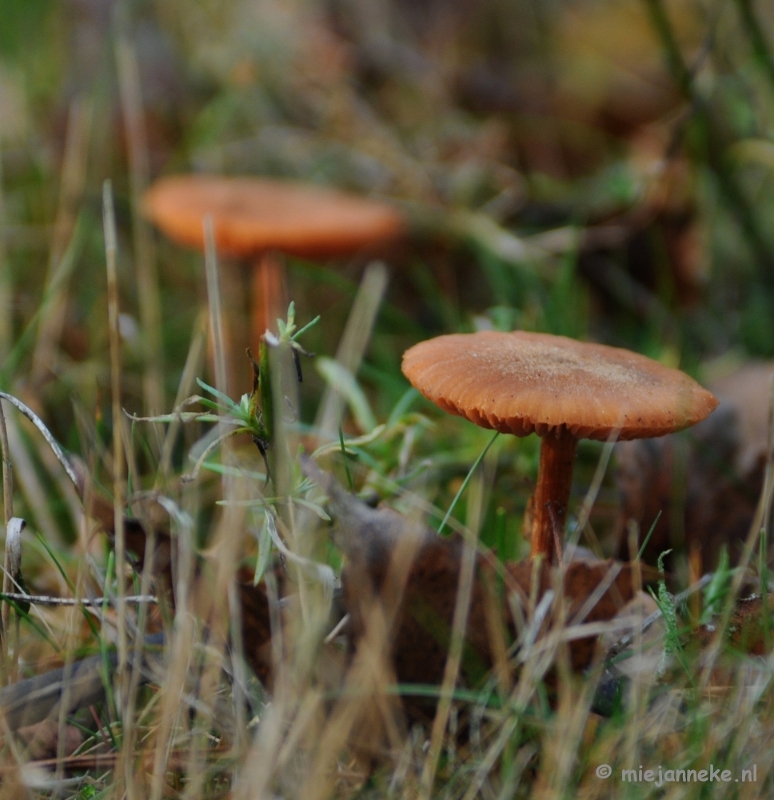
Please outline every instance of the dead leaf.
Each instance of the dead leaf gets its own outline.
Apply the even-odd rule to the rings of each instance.
[[[36,724],[20,728],[17,732],[18,738],[24,743],[26,750],[26,756],[33,761],[56,757],[59,739],[59,723],[57,718],[48,718]],[[64,755],[68,756],[75,752],[85,739],[83,732],[73,725],[65,724],[64,729],[65,742],[64,747]]]
[[[764,656],[771,652],[774,641],[774,597],[768,596],[768,605],[764,606],[763,598],[757,594],[746,598],[738,599],[731,614],[726,632],[728,643],[733,650],[747,655]],[[700,647],[706,647],[718,634],[717,625],[713,622],[701,626],[696,633]]]
[[[762,486],[762,464],[759,460],[751,471],[742,474],[739,467],[742,444],[739,408],[726,400],[711,416],[688,431],[655,439],[617,443],[615,480],[621,499],[621,507],[616,530],[618,558],[629,556],[626,530],[632,520],[638,525],[641,542],[661,513],[642,559],[652,565],[665,550],[674,550],[665,562],[669,570],[677,554],[686,554],[692,549],[701,555],[701,563],[693,566],[701,574],[714,570],[717,565],[721,548],[726,545],[732,565],[738,562],[742,546],[752,523]]]
[[[329,494],[331,514],[337,522],[335,538],[348,560],[342,574],[342,604],[352,617],[353,648],[366,632],[375,597],[388,609],[386,614],[392,621],[389,644],[397,683],[441,685],[447,658],[463,551],[463,539],[457,535],[441,537],[428,527],[404,518],[389,509],[371,509],[344,490],[333,478],[306,459],[303,470]],[[478,686],[493,667],[498,646],[492,629],[499,626],[513,643],[517,635],[506,596],[516,594],[527,617],[532,591],[533,565],[531,561],[510,564],[503,570],[492,555],[479,553],[477,557],[476,576],[472,591],[460,681],[465,686]],[[564,573],[564,594],[566,601],[566,618],[572,620],[604,581],[609,581],[580,622],[597,622],[611,619],[632,596],[632,578],[630,566],[609,561],[594,563],[575,561],[566,566]],[[403,590],[397,598],[389,585],[391,562],[400,544],[409,542],[414,552],[403,579]],[[569,648],[572,669],[581,670],[591,662],[596,644],[595,635],[570,641]],[[556,571],[545,564],[534,573],[537,599],[554,586]],[[435,702],[410,699],[405,704],[413,717],[431,712]],[[494,617],[488,608],[491,587],[502,586]]]

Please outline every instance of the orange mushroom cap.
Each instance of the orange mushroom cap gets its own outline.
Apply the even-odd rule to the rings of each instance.
[[[473,334],[444,335],[418,344],[404,353],[402,369],[407,378],[425,396],[444,410],[464,417],[481,426],[521,436],[535,432],[542,436],[564,427],[577,438],[606,439],[616,430],[620,440],[656,437],[689,427],[707,417],[718,405],[717,399],[689,376],[646,357],[624,349],[573,340],[565,337],[519,331],[508,333],[486,331]]]
[[[397,210],[387,204],[337,191],[286,181],[257,178],[192,175],[162,178],[150,188],[143,199],[143,210],[146,216],[171,238],[182,244],[200,249],[204,246],[202,219],[209,213],[213,219],[217,246],[221,252],[241,258],[254,256],[267,250],[276,250],[297,256],[320,257],[350,254],[366,246],[395,238],[405,230],[405,220]]]

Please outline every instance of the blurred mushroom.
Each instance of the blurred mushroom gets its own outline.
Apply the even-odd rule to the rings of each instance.
[[[717,405],[716,398],[685,374],[627,350],[596,344],[579,342],[563,337],[519,331],[510,333],[484,332],[443,336],[413,346],[403,356],[403,372],[420,392],[447,412],[463,416],[478,425],[523,437],[535,431],[542,439],[531,542],[532,557],[543,555],[550,561],[554,552],[559,555],[570,493],[577,441],[582,438],[605,440],[612,436],[622,440],[657,437],[686,428],[705,418]]]
[[[385,203],[328,189],[291,182],[258,178],[192,175],[161,178],[146,194],[143,205],[145,214],[165,233],[176,242],[198,249],[204,248],[203,219],[208,213],[213,219],[217,247],[223,254],[254,263],[251,339],[254,352],[258,352],[259,337],[284,311],[282,298],[284,279],[282,263],[275,257],[274,252],[313,258],[350,255],[370,246],[384,243],[397,237],[405,230],[405,220],[396,209]]]

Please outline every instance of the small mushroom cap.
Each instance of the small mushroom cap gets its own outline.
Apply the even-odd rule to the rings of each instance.
[[[509,333],[485,332],[441,336],[415,345],[404,354],[402,368],[405,375],[422,394],[449,413],[460,415],[483,427],[523,436],[535,432],[543,437],[564,425],[576,438],[606,439],[616,430],[620,440],[655,437],[686,428],[704,419],[719,404],[716,398],[686,374],[628,350],[577,341],[565,337],[519,331]]]
[[[293,182],[258,178],[191,175],[162,178],[156,182],[143,197],[143,212],[169,237],[182,244],[199,249],[204,248],[203,217],[208,214],[212,215],[218,249],[225,254],[241,258],[254,256],[266,250],[276,250],[297,256],[320,257],[351,254],[366,246],[392,239],[400,235],[405,229],[405,220],[396,209],[387,204],[337,191]]]

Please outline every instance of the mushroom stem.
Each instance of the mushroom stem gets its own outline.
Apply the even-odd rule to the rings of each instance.
[[[252,286],[251,331],[251,347],[255,353],[259,352],[261,338],[267,329],[276,331],[276,321],[278,317],[283,318],[287,307],[283,308],[285,291],[284,266],[281,258],[276,252],[264,252],[257,259],[253,273]]]
[[[563,538],[566,515],[571,489],[574,464],[578,440],[564,425],[542,437],[538,476],[534,502],[534,517],[531,540],[531,556],[543,555],[550,563],[554,561],[554,524],[559,528],[559,540]]]

